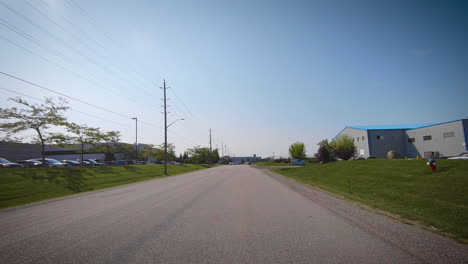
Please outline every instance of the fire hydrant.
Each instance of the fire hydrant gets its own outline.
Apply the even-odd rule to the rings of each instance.
[[[431,172],[435,172],[437,168],[436,159],[432,158],[428,160],[427,164],[429,167],[431,171]]]

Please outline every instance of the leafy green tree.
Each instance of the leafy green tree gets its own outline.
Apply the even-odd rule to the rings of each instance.
[[[116,146],[119,141],[120,141],[121,135],[119,131],[109,131],[102,134],[102,140],[105,144],[104,143],[105,149],[105,160],[115,160],[115,158],[114,154],[117,150]]]
[[[140,144],[140,148],[141,156],[145,158],[153,157],[157,152],[157,151],[154,146],[155,145],[149,144]]]
[[[354,156],[356,151],[356,147],[355,147],[353,139],[347,135],[343,135],[341,136],[336,138],[332,140],[331,145],[333,150],[333,154],[334,156],[343,160],[348,160]]]
[[[163,143],[157,146],[156,152],[152,157],[157,159],[160,160],[165,160],[165,154],[164,152],[165,148],[165,144]],[[168,143],[167,147],[168,157],[168,161],[174,161],[176,160],[175,145],[171,143]]]
[[[85,145],[95,145],[103,140],[103,133],[100,132],[99,128],[95,128],[84,125],[80,125],[72,122],[73,123],[67,123],[65,127],[66,131],[71,134],[63,134],[54,136],[54,141],[61,145],[70,145],[79,144],[80,148],[79,152],[81,155],[81,162],[83,166],[84,152]]]
[[[319,146],[319,148],[316,154],[315,155],[316,159],[321,163],[326,163],[334,160],[333,154],[333,150],[330,142],[326,139],[324,139],[318,144]]]
[[[99,135],[97,136],[101,139],[98,141],[102,144],[94,144],[90,149],[89,147],[88,152],[101,152],[105,154],[105,160],[109,161],[111,160],[115,160],[114,153],[118,152],[119,151],[119,147],[118,143],[120,139],[120,133],[121,132],[117,131],[99,132]]]
[[[0,130],[6,134],[6,138],[8,138],[13,134],[15,134],[29,130],[33,130],[37,133],[34,141],[41,144],[41,155],[43,163],[45,163],[45,145],[51,142],[52,138],[58,136],[58,133],[53,134],[46,131],[53,126],[63,126],[66,122],[66,118],[63,113],[70,108],[66,106],[67,102],[63,98],[59,98],[59,103],[54,102],[52,98],[46,98],[44,103],[40,104],[32,104],[18,97],[15,98],[10,98],[8,99],[22,106],[22,108],[13,107],[11,108],[0,108],[0,119],[5,120],[12,120],[9,122],[0,123]]]
[[[305,160],[306,158],[306,149],[304,143],[300,142],[295,142],[297,143],[293,143],[289,148],[289,152],[292,159],[299,160]]]
[[[198,164],[207,163],[211,163],[212,157],[212,152],[209,148],[205,147],[196,146],[196,147],[187,150],[187,152],[189,156],[189,161],[192,163]]]

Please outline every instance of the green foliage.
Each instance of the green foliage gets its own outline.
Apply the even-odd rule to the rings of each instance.
[[[53,139],[57,144],[72,147],[76,144],[80,145],[79,153],[81,154],[81,160],[83,163],[84,155],[84,151],[85,145],[94,145],[102,141],[105,135],[97,128],[89,127],[85,125],[79,125],[75,123],[71,122],[72,123],[64,123],[66,131],[70,134],[64,134],[54,135]]]
[[[289,148],[289,152],[292,159],[297,160],[305,160],[306,158],[306,149],[304,143],[300,142],[295,142],[297,143],[293,143]]]
[[[219,154],[217,149],[209,151],[211,150],[207,147],[203,147],[197,146],[195,147],[187,150],[188,157],[187,161],[188,163],[201,164],[209,164],[218,162],[219,158]]]
[[[8,99],[20,105],[21,108],[14,107],[10,108],[0,108],[0,120],[12,120],[9,122],[4,122],[0,123],[0,130],[6,134],[6,139],[9,139],[14,134],[20,133],[29,130],[34,130],[36,133],[35,141],[41,144],[42,150],[42,160],[44,160],[45,145],[51,141],[52,137],[56,137],[60,135],[56,133],[52,134],[47,132],[47,129],[53,126],[63,126],[66,122],[66,117],[62,114],[70,108],[66,106],[67,102],[62,98],[60,98],[58,103],[54,102],[52,98],[45,98],[45,102],[42,104],[32,104],[18,97],[14,98],[10,98]]]
[[[165,144],[163,143],[159,145],[158,146],[154,155],[151,156],[154,158],[160,160],[165,160],[165,151],[164,153],[165,148]],[[175,161],[177,157],[176,156],[175,149],[175,145],[172,143],[168,143],[167,146],[168,161]]]
[[[336,138],[332,140],[331,144],[334,157],[339,158],[343,160],[348,160],[354,156],[356,151],[356,147],[355,147],[353,139],[347,135],[343,135],[341,136]]]
[[[326,164],[312,164],[299,168],[291,168],[274,171],[293,179],[317,186],[328,191],[334,192],[347,197],[383,210],[389,211],[405,218],[417,220],[444,232],[452,233],[461,238],[468,239],[468,209],[467,205],[468,197],[468,178],[466,173],[468,169],[468,163],[464,160],[437,160],[438,170],[435,174],[430,172],[425,160],[398,160],[373,159],[369,160],[343,161]]]
[[[318,145],[319,145],[319,148],[316,154],[315,155],[316,160],[321,163],[326,163],[334,160],[333,153],[333,149],[331,144],[327,139],[323,139]]]

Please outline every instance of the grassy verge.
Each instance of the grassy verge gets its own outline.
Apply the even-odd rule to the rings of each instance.
[[[252,165],[257,166],[291,166],[291,164],[289,163],[273,162],[256,162],[252,163]]]
[[[96,190],[152,179],[164,177],[163,169],[163,165],[132,165],[128,166],[107,166],[87,168],[37,168],[15,169],[0,169],[0,208],[4,208],[21,205],[37,201],[64,196],[77,193]],[[169,165],[168,169],[169,175],[174,175],[209,168],[213,166],[209,165],[185,165]]]
[[[451,234],[456,238],[466,243],[468,238],[468,160],[438,160],[438,169],[437,173],[431,173],[424,160],[377,160],[344,161],[325,164],[311,164],[301,168],[285,168],[272,170],[290,178],[303,182],[366,204],[370,206],[397,214],[404,218],[417,221],[429,227],[433,227],[442,232]]]

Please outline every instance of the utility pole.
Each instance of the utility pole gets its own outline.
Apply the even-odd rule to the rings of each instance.
[[[209,140],[210,148],[210,153],[212,150],[212,140],[211,131],[211,127],[209,131],[210,131],[210,142]]]
[[[222,149],[222,157],[224,157],[224,147],[223,140],[221,145]]]
[[[163,83],[164,99],[164,119],[165,137],[165,145],[164,143],[165,154],[164,173],[166,175],[168,174],[167,171],[168,156],[167,149],[167,127],[168,129],[167,122],[167,114],[166,95],[166,84],[164,79]]]
[[[138,136],[137,138],[138,132],[137,126],[138,127],[137,123],[138,125],[137,121],[137,117],[131,119],[135,120],[136,124],[136,133],[135,148],[136,160],[138,160]]]

